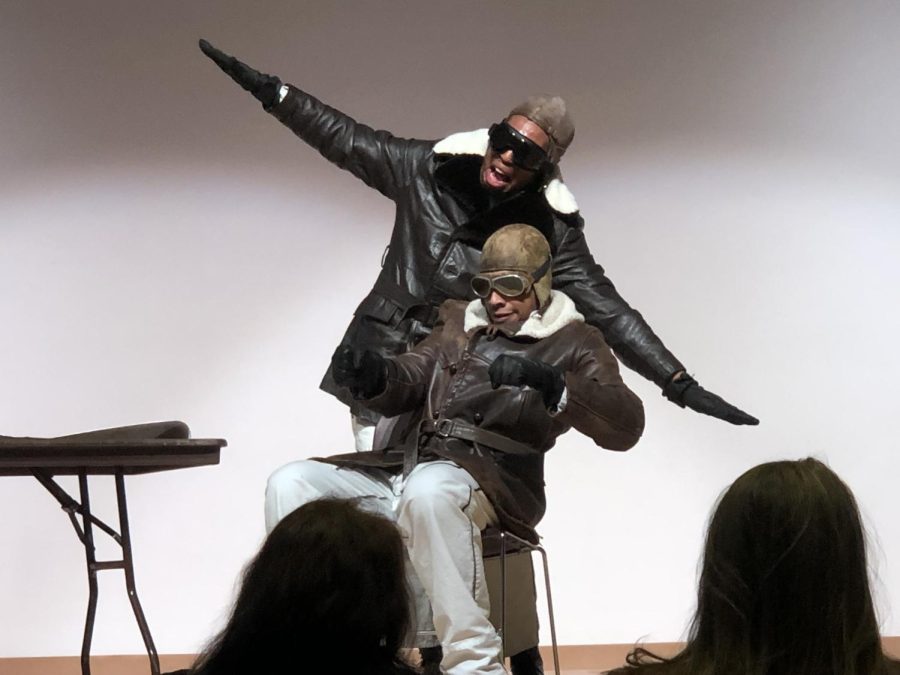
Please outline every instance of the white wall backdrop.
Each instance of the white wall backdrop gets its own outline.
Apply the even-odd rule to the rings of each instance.
[[[764,460],[814,455],[827,460],[855,489],[873,535],[873,566],[885,633],[900,634],[900,535],[896,478],[900,470],[895,409],[900,398],[898,295],[900,248],[900,5],[888,2],[793,1],[445,2],[153,2],[6,0],[0,17],[0,434],[52,435],[174,417],[189,422],[195,436],[227,438],[221,466],[128,479],[138,585],[158,648],[163,654],[196,651],[220,624],[238,573],[262,538],[262,493],[267,473],[288,460],[349,450],[351,433],[343,406],[317,390],[318,379],[355,306],[374,280],[392,222],[392,205],[295,139],[198,52],[199,36],[371,124],[402,135],[430,137],[487,125],[532,91],[562,92],[575,112],[579,133],[562,167],[585,216],[591,248],[618,287],[701,383],[761,418],[759,428],[738,428],[676,408],[633,372],[625,376],[646,404],[648,430],[629,454],[605,453],[572,433],[547,457],[548,513],[541,527],[550,551],[560,639],[569,644],[679,639],[693,608],[696,566],[707,515],[718,493],[741,472]],[[63,513],[36,481],[0,477],[0,656],[77,654],[87,593],[80,547]],[[95,653],[137,653],[143,649],[117,572],[102,574]],[[112,482],[97,480],[95,510],[114,519]]]

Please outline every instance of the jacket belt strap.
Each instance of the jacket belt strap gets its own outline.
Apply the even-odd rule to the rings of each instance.
[[[539,454],[538,450],[533,447],[511,439],[503,435],[473,426],[461,421],[445,418],[434,420],[424,419],[419,426],[419,434],[433,434],[441,438],[454,438],[474,442],[508,454],[533,456]]]

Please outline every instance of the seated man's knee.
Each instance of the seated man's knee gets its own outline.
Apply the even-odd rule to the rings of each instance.
[[[266,486],[266,494],[267,498],[274,498],[283,493],[289,491],[295,491],[299,483],[303,483],[303,468],[298,466],[302,462],[294,462],[278,468],[269,475]]]
[[[400,519],[413,518],[438,514],[448,514],[461,512],[470,500],[471,488],[464,483],[452,480],[436,471],[430,472],[426,470],[413,475],[404,488],[399,504],[399,511]]]
[[[279,520],[292,510],[303,504],[326,495],[321,477],[317,478],[323,471],[323,466],[316,462],[310,461],[298,461],[283,466],[273,472],[268,478],[265,494],[267,526],[270,530]]]

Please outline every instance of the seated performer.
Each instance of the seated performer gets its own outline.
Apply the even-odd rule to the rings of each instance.
[[[403,660],[399,651],[411,624],[404,566],[404,546],[396,526],[382,516],[364,511],[350,500],[324,499],[311,502],[286,515],[268,536],[258,554],[246,568],[234,609],[225,627],[193,665],[192,675],[283,675],[291,673],[340,673],[350,675],[414,675],[417,671]]]
[[[332,361],[335,380],[369,408],[389,417],[413,410],[424,411],[414,433],[401,447],[288,464],[270,476],[266,497],[266,519],[270,528],[299,505],[325,495],[366,497],[373,508],[397,519],[412,567],[431,604],[435,629],[443,649],[442,670],[451,675],[494,675],[505,672],[500,660],[501,641],[489,620],[489,605],[482,561],[480,530],[494,524],[526,539],[536,542],[534,527],[544,513],[543,458],[558,436],[573,426],[604,448],[626,451],[639,440],[644,422],[642,403],[622,382],[616,361],[598,330],[587,325],[565,293],[551,290],[551,247],[538,229],[517,223],[499,229],[485,243],[479,271],[472,279],[472,288],[480,300],[444,302],[434,332],[407,353],[388,359],[371,350],[359,354],[349,347],[339,348]]]
[[[740,476],[722,496],[709,525],[699,585],[697,608],[686,647],[672,658],[661,658],[640,647],[627,656],[628,666],[612,671],[614,675],[898,675],[900,664],[883,654],[869,582],[864,530],[853,494],[834,472],[819,461],[811,458],[797,461],[779,461],[759,465]]]

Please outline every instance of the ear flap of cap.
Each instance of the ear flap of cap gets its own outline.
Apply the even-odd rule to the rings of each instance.
[[[542,310],[548,303],[551,295],[552,279],[549,271],[547,274],[534,284],[534,290],[537,297],[538,304],[538,308]]]

